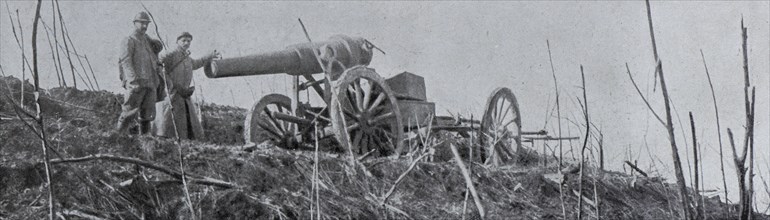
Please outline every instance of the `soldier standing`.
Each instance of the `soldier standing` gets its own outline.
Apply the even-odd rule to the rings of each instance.
[[[168,88],[169,96],[157,104],[157,116],[153,124],[153,129],[156,135],[167,137],[175,137],[174,122],[181,139],[199,139],[203,137],[203,130],[200,120],[195,112],[195,108],[190,98],[196,88],[191,86],[193,70],[203,67],[219,54],[215,51],[199,59],[191,59],[189,49],[193,38],[191,34],[187,32],[183,32],[178,36],[177,41],[178,47],[173,51],[168,53],[161,58],[166,75],[163,77],[167,80],[165,84]]]
[[[145,134],[149,132],[150,126],[150,122],[154,119],[155,115],[156,90],[159,84],[158,71],[159,66],[157,54],[153,49],[152,44],[152,40],[146,33],[150,20],[149,15],[145,12],[140,12],[133,20],[134,28],[133,32],[121,42],[120,48],[119,67],[120,77],[122,85],[125,90],[122,106],[122,111],[118,119],[116,130],[124,133],[136,118],[139,122],[139,129],[141,134]]]

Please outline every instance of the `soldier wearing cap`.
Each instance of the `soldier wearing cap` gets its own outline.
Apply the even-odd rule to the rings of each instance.
[[[120,79],[125,90],[122,106],[122,111],[118,119],[116,130],[119,132],[125,132],[134,121],[138,119],[140,133],[145,134],[149,132],[150,128],[150,122],[155,118],[155,105],[157,92],[156,92],[159,82],[158,72],[159,68],[158,55],[159,49],[157,45],[159,41],[150,38],[146,33],[150,19],[146,12],[140,12],[135,17],[133,21],[134,29],[129,36],[123,39],[120,45],[119,64]]]
[[[195,112],[195,107],[190,98],[193,93],[195,88],[191,86],[193,70],[201,68],[220,54],[215,51],[199,59],[191,59],[189,49],[193,38],[191,34],[187,32],[183,32],[177,38],[177,43],[178,47],[174,50],[164,55],[161,59],[165,72],[165,84],[168,88],[169,96],[156,104],[157,116],[153,123],[153,129],[155,134],[159,136],[170,137],[174,137],[177,131],[180,139],[201,139],[203,136],[203,130],[200,120]],[[178,131],[174,130],[174,124],[175,124]]]

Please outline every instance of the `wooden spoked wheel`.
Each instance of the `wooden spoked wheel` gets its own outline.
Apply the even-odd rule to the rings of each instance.
[[[382,78],[372,69],[361,66],[351,68],[344,72],[334,84],[330,112],[332,123],[336,138],[342,147],[348,147],[356,154],[364,154],[374,150],[374,155],[384,156],[400,152],[403,140],[403,129],[402,120],[394,94]]]
[[[296,125],[291,122],[279,119],[277,114],[293,115],[291,108],[291,99],[285,95],[279,94],[270,94],[265,96],[252,106],[251,110],[247,115],[245,122],[245,126],[244,137],[246,142],[255,143],[257,142],[261,134],[259,133],[261,128],[269,134],[269,138],[280,143],[284,143],[292,138]]]
[[[498,164],[514,158],[514,154],[519,151],[521,144],[521,118],[517,100],[510,89],[502,87],[494,90],[492,94],[487,101],[486,108],[482,119],[480,136],[479,138],[482,148],[481,152],[482,158],[486,164]]]

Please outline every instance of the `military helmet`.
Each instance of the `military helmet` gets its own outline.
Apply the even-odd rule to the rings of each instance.
[[[150,22],[150,18],[147,12],[142,11],[135,16],[134,21],[135,22]]]

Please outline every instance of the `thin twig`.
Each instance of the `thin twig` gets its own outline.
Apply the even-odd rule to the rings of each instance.
[[[752,87],[751,113],[751,124],[749,125],[751,128],[751,133],[749,136],[750,141],[749,144],[750,153],[749,168],[749,202],[751,203],[749,206],[749,220],[753,219],[753,214],[754,206],[752,206],[757,204],[753,201],[754,199],[754,164],[755,160],[754,153],[754,137],[755,105],[755,87]]]
[[[86,70],[81,58],[83,56],[76,56],[77,59],[85,76],[88,81],[91,90],[95,90],[94,82],[96,81],[95,75],[93,75],[93,71],[91,72],[94,79],[93,82],[91,80],[88,75],[88,74],[87,70]],[[65,24],[63,20],[61,20],[62,24],[61,28],[65,31],[66,35],[65,34],[66,38],[63,40],[68,40],[70,45],[72,45],[72,47],[73,53],[78,54],[77,50],[69,34],[69,30],[67,28],[64,24]]]
[[[665,126],[665,123],[658,114],[654,110],[651,106],[647,100],[641,92],[634,80],[631,73],[627,62],[626,64],[627,72],[632,83],[634,87],[647,106],[650,111],[656,118],[661,124]],[[656,69],[661,64],[659,63],[657,64],[656,65]]]
[[[603,168],[605,167],[604,156],[604,150],[603,133],[601,130],[597,129],[599,134],[599,139],[598,143],[599,147],[599,158],[600,170],[602,171],[606,170]]]
[[[471,129],[470,134],[468,145],[469,150],[468,163],[469,175],[471,175],[473,162],[474,159],[473,154],[474,143],[473,140],[474,135],[473,131],[475,130]],[[468,202],[470,192],[468,187],[466,187],[465,190],[463,203],[463,207],[462,218],[464,220],[467,212],[467,200]],[[473,128],[474,123],[473,118],[474,118],[472,114],[471,113],[470,127]]]
[[[56,58],[54,63],[53,63],[55,68],[56,68],[61,77],[63,86],[67,87],[66,79],[64,71],[62,67],[59,50],[59,47],[55,47],[55,52]],[[59,45],[58,40],[56,28],[56,17],[55,2],[57,0],[51,0],[52,8],[51,6],[52,18],[52,23],[53,29],[52,31],[54,39],[54,45],[57,46]],[[46,26],[44,21],[44,27]]]
[[[15,27],[13,24],[13,19],[9,8],[7,2],[6,3],[6,7],[9,14],[9,18],[11,23],[12,31],[18,47],[22,53],[22,66],[24,71],[24,65],[24,64],[31,70],[33,69],[30,64],[24,53],[23,44],[22,39],[23,41],[23,35],[21,39],[17,36]],[[23,92],[24,85],[25,85],[23,76],[21,82],[21,86]],[[23,95],[22,94],[21,99],[19,105],[23,105],[24,101],[23,99]],[[18,10],[16,10],[16,11],[18,15]],[[20,26],[19,24],[20,28],[21,30],[21,24]],[[23,70],[23,75],[25,74]]]
[[[336,135],[340,135],[343,137],[339,138],[347,141],[341,143],[346,149],[349,156],[349,171],[351,171],[354,176],[356,173],[356,166],[359,164],[352,149],[352,144],[348,133],[346,132],[348,127],[346,122],[345,117],[344,111],[341,103],[338,99],[332,98],[330,105],[332,105],[332,108],[330,108],[330,113],[331,114],[337,115],[340,119],[342,126],[341,131],[343,131]],[[326,75],[330,74],[331,69],[327,69],[320,58],[319,51],[314,53],[317,62],[324,70],[327,74]],[[333,86],[331,90],[332,92],[332,97],[338,97],[339,93],[338,94],[337,89]],[[368,176],[369,172],[365,169],[364,170]],[[335,112],[331,110],[331,109],[339,109]],[[362,164],[361,167],[365,168]],[[330,84],[332,82],[327,82]]]
[[[24,40],[23,29],[20,20],[19,11],[17,8],[16,12],[15,10],[17,19],[16,20],[19,27],[21,46],[22,59],[26,61],[26,57],[24,47]],[[20,103],[23,109],[24,107],[24,92],[25,88],[26,70],[22,64],[22,76],[20,86],[21,87],[20,102]],[[39,20],[35,17],[35,21]],[[32,71],[32,69],[29,70]]]
[[[310,37],[304,24],[300,18],[298,18],[298,21],[300,24],[304,34],[305,34],[305,36],[309,42],[312,42],[312,39]]]
[[[551,54],[550,45],[549,41],[547,39],[547,45],[549,56],[550,65],[552,70],[552,74],[554,82],[554,88],[556,96],[557,121],[558,127],[558,136],[562,138],[561,127],[561,119],[560,110],[559,93],[556,75],[555,76],[555,71]],[[563,165],[562,163],[563,159],[562,139],[559,139],[559,168],[560,170]]]
[[[648,177],[648,174],[638,167],[631,162],[629,161],[625,161],[626,166],[627,165],[635,171],[636,171],[640,174],[645,177]]]
[[[587,99],[585,81],[583,66],[580,66],[582,83],[583,97],[583,101],[585,104],[583,105],[584,115],[586,122],[586,129],[584,141],[581,151],[580,167],[579,180],[579,193],[582,198],[583,192],[583,183],[585,152],[589,138],[590,132],[590,123],[588,106]],[[579,199],[578,204],[578,220],[582,219],[582,200]]]
[[[649,0],[646,0],[647,12],[648,22],[650,31],[650,35],[651,39],[654,58],[655,62],[660,60],[658,55],[657,46],[655,42],[655,37],[653,29],[653,25],[651,15]],[[653,82],[654,82],[653,92],[654,92],[657,84],[658,71],[657,73],[657,70],[654,74],[654,78]]]
[[[317,216],[316,219],[321,220],[320,194],[319,183],[319,155],[318,126],[317,122],[313,123],[314,127],[315,150],[314,155],[314,160],[312,186],[312,193],[314,193],[315,198],[314,203],[316,208],[316,212]],[[311,204],[311,220],[312,218],[313,210]]]
[[[759,175],[761,179],[767,195],[770,196],[770,188],[767,183],[767,182],[761,172],[760,171],[760,175]],[[763,212],[764,213],[768,213],[766,212],[770,211],[770,205],[769,203],[767,207]],[[770,167],[767,168],[770,169]]]
[[[69,52],[68,44],[66,40],[65,29],[64,31],[63,25],[64,27],[63,21],[63,17],[60,10],[59,4],[59,0],[54,0],[55,4],[58,14],[60,25],[61,26],[60,30],[64,45],[65,45],[65,50]],[[70,56],[67,52],[65,54],[69,63],[73,81],[73,87],[77,89],[77,85],[75,77],[75,69]],[[81,80],[85,82],[80,74],[77,74],[80,76]]]
[[[723,146],[721,134],[721,127],[720,123],[719,116],[718,106],[716,101],[714,88],[706,62],[705,57],[702,50],[700,50],[704,66],[705,71],[709,84],[711,91],[715,112],[717,129],[719,145],[720,165],[724,192],[724,196],[726,202],[727,201],[728,195],[728,188],[726,182],[726,178],[724,169],[724,165]],[[728,206],[724,206],[726,212],[729,215],[730,210]]]
[[[694,183],[694,177],[692,169],[692,163],[690,159],[690,156],[688,148],[689,144],[687,138],[683,138],[684,145],[683,143],[683,145],[685,149],[684,151],[685,155],[685,163],[687,166],[687,175],[691,181],[690,184],[690,188],[695,188]],[[684,123],[682,123],[682,121],[676,105],[671,97],[669,97],[672,109],[677,120],[680,128],[680,130],[682,137],[687,137],[686,129],[684,127]],[[692,213],[693,215],[696,213]],[[693,217],[695,220],[694,216]]]
[[[12,31],[18,47],[19,47],[20,51],[24,51],[21,43],[18,36],[17,36],[15,27],[13,24],[13,19],[11,15],[12,14],[6,1],[6,6],[9,17],[11,23]],[[25,63],[29,69],[32,69],[31,65],[24,55],[23,57],[22,55],[23,62],[23,66]]]
[[[485,212],[480,199],[474,186],[470,175],[460,156],[456,146],[452,143],[449,143],[450,148],[454,156],[455,162],[459,166],[465,180],[467,188],[469,188],[476,204],[479,215],[482,220],[485,219]]]
[[[593,176],[594,184],[594,200],[596,205],[595,206],[597,220],[601,219],[600,208],[600,201],[598,191],[598,179],[597,181],[598,172],[603,172],[600,170]]]
[[[61,212],[56,214],[61,214],[63,218],[63,216],[72,216],[76,217],[80,219],[93,220],[104,220],[108,218],[105,218],[87,213],[77,210],[68,210],[66,209]]]
[[[565,220],[567,217],[565,200],[564,199],[564,185],[563,183],[559,183],[560,202],[560,203],[562,210],[562,215]],[[562,169],[558,169],[559,174],[563,176],[564,175],[561,170]]]
[[[96,80],[95,74],[92,67],[90,62],[87,56],[88,55],[84,55],[84,59],[85,59],[91,73],[94,78],[94,81],[98,90],[101,90],[99,84],[98,85],[98,80]]]
[[[386,203],[382,204],[380,204],[380,202],[376,196],[370,193],[368,193],[365,197],[366,200],[373,203],[377,204],[398,214],[403,215],[404,218],[396,218],[399,219],[410,219],[410,220],[414,219],[409,214],[398,208],[393,206]]]
[[[51,52],[52,60],[54,61],[56,60],[56,56],[53,52],[54,50],[53,46],[51,42],[50,34],[48,30],[48,28],[42,28],[45,30],[48,41],[49,47],[52,53]],[[62,85],[62,80],[58,68],[55,68],[54,67],[57,78],[59,87],[63,86]],[[46,26],[44,20],[43,22],[44,26]],[[55,66],[55,63],[54,64]]]
[[[578,197],[579,197],[578,200],[580,201],[584,201],[590,206],[596,206],[596,204],[595,202],[590,200],[591,199],[585,196],[580,192],[573,190],[572,189],[573,194]],[[580,215],[580,211],[579,209],[579,213]],[[578,219],[580,219],[579,217]]]
[[[411,163],[407,170],[400,175],[394,183],[393,185],[383,197],[380,203],[381,206],[386,203],[389,198],[396,188],[408,173],[410,173],[413,168],[416,167],[417,163],[425,157],[431,154],[429,153],[424,153]]]

